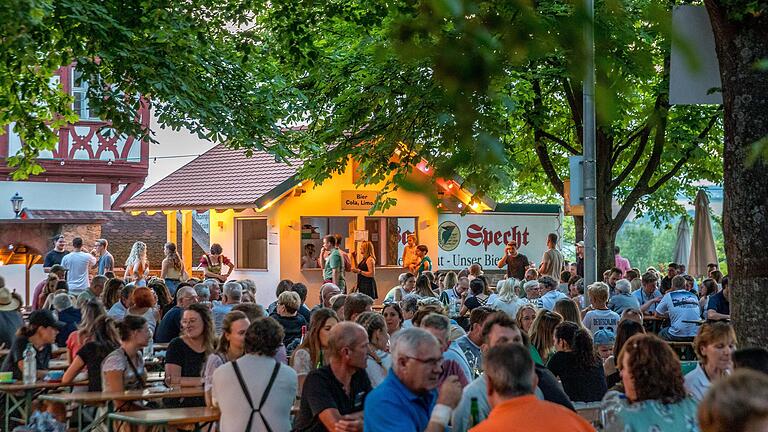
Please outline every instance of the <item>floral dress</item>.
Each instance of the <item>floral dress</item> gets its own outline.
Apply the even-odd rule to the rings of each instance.
[[[692,398],[686,398],[678,402],[666,404],[656,400],[649,400],[633,403],[629,403],[624,394],[613,391],[607,393],[602,402],[601,408],[604,431],[609,432],[664,432],[668,431],[683,432],[700,432],[697,418],[697,404]]]

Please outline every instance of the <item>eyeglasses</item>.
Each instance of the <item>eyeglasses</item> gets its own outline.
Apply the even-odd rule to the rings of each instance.
[[[428,365],[433,367],[437,366],[441,366],[443,362],[443,358],[442,357],[438,358],[428,359],[422,359],[415,357],[409,356],[405,356],[406,358],[418,361],[420,363]]]

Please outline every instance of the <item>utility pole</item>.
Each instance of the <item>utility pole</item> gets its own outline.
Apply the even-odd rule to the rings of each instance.
[[[585,248],[584,265],[584,287],[597,281],[596,224],[596,201],[597,197],[596,184],[596,145],[595,96],[594,33],[594,0],[584,0],[585,12],[589,21],[584,30],[586,61],[585,73],[583,83],[583,181],[584,203],[584,244]]]

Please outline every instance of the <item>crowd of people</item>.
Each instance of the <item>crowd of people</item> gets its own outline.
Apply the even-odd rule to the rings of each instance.
[[[591,431],[596,427],[577,412],[596,405],[602,414],[596,423],[608,431],[749,431],[767,423],[768,350],[753,347],[740,350],[730,322],[728,279],[713,266],[708,277],[699,283],[673,262],[664,275],[652,267],[642,273],[617,253],[616,267],[605,271],[603,280],[584,287],[581,244],[574,263],[567,263],[557,248],[558,236],[550,233],[540,265],[535,267],[511,242],[497,265],[506,275],[494,284],[477,263],[460,271],[434,271],[426,248],[410,236],[398,285],[385,291],[381,308],[373,311],[379,288],[375,281],[375,254],[367,241],[352,254],[340,250],[335,236],[326,236],[320,262],[325,271],[316,307],[307,307],[308,286],[283,279],[275,288],[275,303],[258,305],[254,281],[229,279],[233,266],[216,243],[200,260],[205,278],[195,281],[183,269],[174,244],[166,244],[161,277],[150,277],[145,244],[134,244],[122,278],[116,278],[107,240],[97,240],[92,253],[82,252],[82,240],[76,238],[67,254],[59,237],[45,262],[50,274],[36,288],[30,316],[25,323],[18,312],[22,301],[0,282],[0,342],[11,348],[1,367],[21,380],[24,348],[34,346],[39,376],[45,376],[54,346],[66,347],[70,365],[62,378],[65,383],[87,376],[89,391],[119,391],[144,387],[151,343],[168,343],[163,370],[167,386],[204,386],[204,397],[165,401],[169,407],[216,406],[222,414],[218,426],[221,431],[444,431],[488,431],[509,429],[540,431]],[[670,342],[690,342],[699,361],[686,375]],[[650,318],[668,323],[656,334],[647,331],[642,322]],[[346,272],[359,275],[356,284],[346,280]]]

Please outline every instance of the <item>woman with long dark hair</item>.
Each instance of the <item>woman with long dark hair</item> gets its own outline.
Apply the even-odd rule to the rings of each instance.
[[[615,386],[621,383],[621,378],[617,363],[618,356],[627,340],[636,334],[645,333],[644,327],[640,323],[628,319],[620,321],[617,327],[616,337],[614,342],[613,355],[606,359],[603,366],[606,377],[608,388],[611,389]]]
[[[101,379],[103,392],[121,392],[127,390],[142,389],[146,380],[142,351],[149,343],[149,331],[146,319],[139,316],[127,315],[116,324],[120,339],[120,346],[105,357],[101,367]]]
[[[177,252],[177,248],[175,243],[169,242],[164,245],[164,253],[165,257],[161,264],[161,277],[164,281],[170,295],[173,296],[177,289],[179,284],[187,279],[187,275],[182,262],[181,258]]]
[[[548,359],[547,368],[561,380],[565,392],[573,402],[589,402],[600,401],[608,390],[601,360],[595,352],[591,335],[589,331],[570,321],[565,321],[556,326],[554,335],[557,351]]]
[[[245,336],[250,323],[249,319],[244,312],[238,311],[232,311],[226,314],[222,322],[222,333],[218,341],[216,349],[207,359],[204,371],[204,385],[206,405],[213,406],[212,393],[213,373],[218,367],[227,362],[236,360],[244,354],[245,346]]]
[[[70,365],[80,349],[88,342],[89,342],[94,331],[93,325],[99,317],[106,315],[106,311],[103,305],[97,298],[93,298],[83,305],[81,309],[81,320],[77,331],[71,332],[66,342],[68,361],[69,359]]]
[[[95,319],[88,327],[89,331],[88,341],[77,352],[71,362],[62,379],[62,383],[71,383],[84,367],[87,369],[88,382],[88,391],[102,391],[101,368],[102,363],[106,357],[120,346],[120,338],[118,334],[114,319],[104,314]]]
[[[339,321],[337,314],[332,309],[326,308],[320,308],[313,312],[307,334],[305,336],[303,341],[292,354],[290,361],[290,366],[298,373],[299,389],[301,390],[304,380],[309,372],[329,364],[329,357],[325,352],[329,343],[329,335],[331,330]]]
[[[189,306],[183,313],[181,321],[181,336],[172,339],[168,346],[166,357],[165,372],[165,379],[172,384],[177,383],[181,386],[198,386],[202,384],[202,372],[208,355],[214,351],[215,333],[212,315],[208,307],[200,303],[196,303]],[[176,406],[199,406],[204,405],[204,398],[187,398],[181,401],[168,401],[167,405]]]

